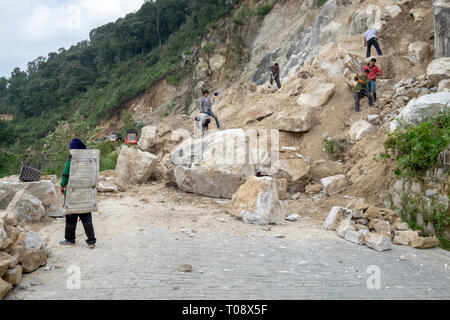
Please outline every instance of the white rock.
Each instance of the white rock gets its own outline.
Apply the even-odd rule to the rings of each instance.
[[[398,117],[407,123],[415,124],[416,125],[424,121],[437,117],[440,111],[445,107],[450,106],[450,92],[441,92],[437,93],[434,93],[421,96],[421,97],[412,99],[399,113]],[[390,131],[392,132],[400,126],[397,120],[393,120],[390,125]]]
[[[327,230],[336,230],[339,225],[341,224],[342,220],[349,219],[351,219],[352,215],[352,211],[346,208],[341,207],[337,206],[334,206],[330,211],[325,221],[324,220],[323,228]]]
[[[158,161],[158,157],[150,153],[139,150],[135,148],[130,148],[126,146],[123,146],[120,152],[119,157],[117,161],[116,168],[116,175],[124,182],[133,185],[145,183],[149,178],[152,172]]]
[[[383,8],[388,12],[388,14],[392,17],[390,18],[394,18],[402,11],[400,7],[401,6],[395,5],[388,5]]]
[[[5,209],[9,204],[16,194],[18,192],[22,190],[27,190],[35,197],[40,200],[45,209],[46,215],[53,217],[62,217],[63,213],[61,197],[57,193],[54,184],[48,180],[43,180],[35,182],[28,182],[12,181],[0,180],[0,210]]]
[[[390,237],[388,236],[372,232],[370,232],[365,235],[365,237],[364,241],[367,246],[381,252],[382,251],[388,250],[392,249],[392,242]]]
[[[279,200],[275,180],[269,177],[256,177],[252,176],[245,182],[232,197],[232,212],[234,216],[237,216],[242,218],[244,222],[261,225],[266,225],[270,223],[279,224],[283,223],[285,216],[285,211]]]
[[[174,173],[177,185],[184,191],[217,198],[231,198],[241,185],[246,182],[247,178],[255,175],[256,171],[255,164],[247,164],[246,157],[247,144],[245,140],[245,132],[241,129],[229,129],[211,133],[202,139],[187,139],[177,146],[172,153],[171,157],[174,168]],[[227,150],[234,154],[226,153]]]
[[[155,141],[156,135],[156,126],[146,126],[142,128],[141,135],[139,138],[138,145],[141,150],[146,151],[150,151],[150,149],[153,145]]]
[[[304,89],[304,93],[300,95],[297,101],[298,104],[303,107],[308,107],[315,108],[323,105],[327,103],[335,93],[336,87],[335,83],[329,82],[317,81],[310,84]]]
[[[307,107],[302,107],[301,110],[291,110],[289,109],[283,110],[277,114],[273,122],[276,128],[281,131],[292,132],[306,132],[310,130],[313,126],[314,122],[314,113],[312,109]]]
[[[323,178],[320,180],[323,186],[324,193],[329,196],[332,196],[338,194],[346,190],[347,184],[347,179],[345,175],[344,174],[340,174],[334,176]]]
[[[450,71],[450,57],[442,57],[444,58],[439,58],[432,61],[427,67],[426,71],[426,75],[427,79],[431,80],[433,84],[437,85],[440,81],[449,77]]]
[[[410,43],[408,47],[408,59],[412,62],[416,63],[420,63],[424,61],[427,58],[431,51],[428,43],[424,41],[417,41]]]
[[[362,139],[365,136],[372,130],[373,126],[373,125],[368,122],[364,120],[359,120],[353,124],[349,131],[349,135],[350,139],[358,141]]]
[[[450,79],[443,79],[445,80],[441,80],[438,85],[438,92],[449,92],[450,90]]]
[[[45,214],[45,210],[40,200],[35,197],[29,192],[26,190],[22,190],[17,192],[15,196],[8,206],[6,211],[12,213],[16,219],[20,222],[36,222],[40,221]]]
[[[295,221],[301,216],[298,214],[291,214],[293,215],[289,215],[286,219],[286,220],[291,221]]]
[[[360,231],[352,230],[347,230],[344,236],[345,241],[346,240],[354,243],[360,245],[364,243],[364,235]]]

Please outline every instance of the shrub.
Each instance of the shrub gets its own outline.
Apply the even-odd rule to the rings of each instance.
[[[380,154],[380,159],[395,159],[397,166],[394,173],[399,177],[421,176],[429,169],[435,165],[439,154],[445,150],[449,146],[450,140],[450,117],[449,110],[446,108],[440,112],[438,117],[421,123],[417,126],[409,124],[404,124],[398,129],[389,135],[384,144],[385,149],[384,153]]]
[[[319,6],[323,6],[328,0],[319,0]]]
[[[263,4],[258,6],[256,12],[258,15],[263,16],[268,15],[266,14],[270,13],[273,8],[275,3],[271,3],[273,4]]]
[[[348,150],[350,149],[351,145],[349,141],[347,139],[343,138],[337,138],[335,139],[333,138],[328,137],[322,140],[324,141],[322,142],[324,150],[327,152],[332,160],[345,160],[345,156]]]
[[[243,26],[250,17],[254,15],[254,11],[253,13],[251,10],[244,6],[240,6],[238,10],[236,12],[234,16],[233,21],[236,25]]]

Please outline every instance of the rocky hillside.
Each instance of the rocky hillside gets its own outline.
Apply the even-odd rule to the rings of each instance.
[[[203,41],[198,56],[185,58],[194,61],[194,70],[179,86],[172,86],[163,80],[148,93],[136,98],[128,104],[128,110],[135,119],[156,127],[154,135],[143,134],[142,139],[149,139],[144,150],[161,155],[155,179],[165,178],[168,185],[177,185],[183,190],[209,196],[229,198],[248,177],[265,170],[273,177],[287,178],[287,190],[291,195],[298,192],[327,193],[321,186],[327,177],[338,177],[338,188],[326,197],[320,199],[326,209],[331,204],[342,203],[348,197],[384,206],[393,206],[390,187],[397,181],[394,171],[396,164],[393,160],[380,160],[379,156],[385,151],[384,143],[398,115],[415,124],[436,116],[449,100],[448,85],[449,58],[447,48],[435,50],[448,40],[439,27],[444,22],[448,9],[444,3],[427,1],[352,1],[330,0],[320,7],[316,1],[278,1],[266,16],[250,15],[242,26],[234,23],[232,18],[224,19]],[[214,152],[207,151],[199,169],[185,167],[190,161],[189,151],[192,143],[189,139],[176,148],[179,138],[193,134],[193,119],[197,112],[199,96],[202,88],[221,92],[221,96],[214,106],[214,111],[218,116],[225,131],[214,133],[203,142],[203,150],[214,150],[214,145],[231,138],[239,139],[245,130],[247,143],[251,134],[270,136],[271,129],[278,130],[279,157],[281,161],[277,166],[269,161],[251,166],[220,166]],[[380,42],[384,55],[376,58],[383,73],[377,82],[378,102],[374,108],[369,108],[367,99],[363,101],[361,113],[354,112],[353,78],[367,62],[363,45],[363,35],[367,28],[378,27],[386,24]],[[268,66],[277,61],[281,66],[282,90],[268,89]],[[441,185],[439,202],[444,204],[448,216],[448,199],[446,187]],[[251,11],[258,7],[258,1],[244,1],[243,5]],[[420,116],[422,107],[432,111],[425,116]],[[271,150],[271,140],[269,136],[267,150]],[[274,155],[269,152],[265,155],[273,160]],[[178,159],[177,152],[184,155]]]

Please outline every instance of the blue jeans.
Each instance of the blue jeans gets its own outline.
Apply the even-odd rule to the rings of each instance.
[[[383,55],[382,54],[382,53],[377,40],[376,38],[373,38],[367,41],[367,49],[366,56],[367,58],[371,56],[371,49],[372,45],[374,46],[379,56]]]
[[[376,80],[370,80],[368,84],[367,85],[368,91],[372,93],[376,93]]]
[[[218,118],[214,113],[212,110],[209,110],[205,112],[205,113],[215,119],[216,124],[217,128],[220,128],[220,124]]]

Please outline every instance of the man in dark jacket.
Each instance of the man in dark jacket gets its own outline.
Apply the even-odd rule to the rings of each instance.
[[[93,249],[95,246],[96,240],[92,220],[92,213],[85,213],[83,214],[69,214],[65,216],[66,220],[65,233],[65,240],[60,242],[60,245],[65,245],[74,246],[76,237],[75,234],[78,218],[81,220],[86,234],[88,238],[86,241],[89,248]],[[61,192],[65,195],[67,186],[69,181],[71,160],[71,155],[65,165],[60,185]],[[83,142],[78,139],[73,139],[70,144],[70,149],[87,149]]]
[[[360,99],[365,96],[369,99],[369,106],[373,106],[372,95],[368,92],[367,88],[367,84],[368,84],[370,80],[368,77],[369,73],[368,69],[364,70],[362,75],[355,77],[355,81],[357,81],[357,85],[354,89],[355,95],[355,111],[358,112],[360,111]]]
[[[270,67],[271,74],[270,75],[270,83],[271,87],[273,84],[274,79],[276,83],[279,90],[281,87],[281,83],[279,78],[280,74],[280,69],[278,63],[275,63],[274,65]]]

